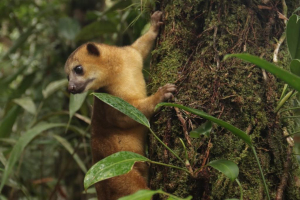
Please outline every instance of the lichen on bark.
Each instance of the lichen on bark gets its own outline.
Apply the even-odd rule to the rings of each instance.
[[[273,112],[281,92],[283,84],[267,72],[265,78],[261,69],[236,59],[221,61],[226,54],[244,52],[250,53],[271,61],[276,41],[284,31],[284,22],[277,17],[277,11],[282,10],[281,1],[269,0],[266,5],[259,1],[227,0],[217,0],[213,1],[199,0],[188,1],[178,0],[169,1],[163,0],[158,5],[165,15],[165,24],[153,53],[149,88],[153,93],[159,87],[168,82],[177,84],[178,90],[174,99],[176,103],[199,109],[230,123],[247,132],[251,137],[256,147],[265,174],[272,199],[276,197],[276,191],[283,172],[283,165],[286,160],[287,143],[283,138],[282,128],[286,125],[280,122],[280,117]],[[191,145],[189,145],[181,127],[186,126],[189,131],[205,122],[202,118],[180,111],[186,123],[182,124],[178,119],[177,114],[173,108],[165,108],[156,115],[153,121],[153,127],[164,142],[184,158],[184,152],[179,138],[183,139],[187,145],[189,158],[193,169],[197,170],[212,160],[223,158],[236,162],[240,169],[239,179],[242,184],[244,192],[244,199],[264,199],[265,196],[257,164],[252,153],[246,144],[226,130],[215,125],[209,138],[191,139]],[[237,184],[228,180],[225,176],[210,168],[206,168],[195,178],[190,177],[186,173],[172,169],[159,166],[151,166],[151,185],[153,189],[161,188],[166,191],[182,197],[193,195],[194,199],[221,199],[239,197],[239,190]],[[183,165],[150,136],[149,155],[151,159],[179,166]],[[291,169],[289,183],[284,194],[286,199],[300,199],[300,195],[293,179],[297,172],[298,167],[295,159],[292,159],[293,167]],[[278,54],[280,65],[286,68],[289,61],[285,43]],[[291,10],[295,8],[298,2],[291,1],[285,1]],[[262,5],[272,8],[262,10],[258,5]]]

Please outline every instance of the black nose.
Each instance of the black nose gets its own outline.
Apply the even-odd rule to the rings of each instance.
[[[76,92],[76,86],[73,84],[69,84],[68,87],[68,91],[71,93],[75,94]]]

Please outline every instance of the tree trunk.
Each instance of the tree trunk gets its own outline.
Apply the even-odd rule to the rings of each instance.
[[[275,199],[276,194],[283,199],[300,199],[299,188],[296,183],[298,179],[299,167],[295,158],[289,150],[288,144],[283,135],[283,130],[291,125],[283,120],[283,116],[274,112],[282,91],[283,83],[279,81],[272,75],[263,71],[259,68],[237,59],[222,60],[226,54],[246,52],[272,61],[274,49],[285,28],[284,20],[279,18],[277,12],[283,13],[283,1],[277,0],[256,1],[248,0],[195,0],[191,1],[181,0],[161,0],[158,7],[165,14],[165,25],[157,42],[156,48],[153,52],[150,85],[151,94],[166,83],[176,83],[178,91],[175,96],[176,103],[202,110],[235,126],[246,132],[250,135],[256,148],[265,176],[270,193],[271,199]],[[266,198],[258,166],[250,149],[245,143],[225,129],[214,124],[213,129],[209,137],[202,136],[198,139],[190,138],[186,133],[206,122],[203,118],[172,108],[165,108],[156,115],[153,121],[153,129],[163,141],[184,159],[185,153],[179,138],[183,139],[188,151],[188,155],[193,171],[199,170],[201,166],[205,166],[210,161],[220,159],[230,160],[238,164],[240,171],[238,178],[242,185],[245,199],[258,200]],[[167,192],[183,197],[193,195],[193,200],[204,199],[214,199],[239,198],[240,191],[236,182],[232,182],[221,173],[209,167],[204,167],[196,177],[191,177],[184,172],[178,170],[152,164],[150,185],[152,189],[160,188]],[[184,167],[181,163],[150,135],[149,157],[153,160]],[[279,65],[286,68],[290,60],[285,43],[281,47],[278,55]],[[286,0],[288,11],[288,17],[299,5],[299,0]],[[163,195],[157,198],[155,199],[164,199]]]

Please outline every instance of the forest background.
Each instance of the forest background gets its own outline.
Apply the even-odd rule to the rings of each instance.
[[[285,22],[300,3],[299,1],[216,1],[178,1],[122,0],[105,1],[101,0],[1,0],[0,5],[1,28],[0,33],[0,162],[1,190],[0,199],[91,199],[95,197],[95,191],[92,187],[84,192],[83,180],[86,172],[92,165],[90,147],[90,114],[92,102],[92,96],[86,93],[84,97],[77,98],[67,93],[67,78],[62,68],[68,56],[76,47],[85,42],[92,41],[121,46],[129,45],[149,28],[149,21],[151,13],[159,9],[165,13],[165,25],[157,42],[152,58],[145,63],[144,74],[148,84],[149,91],[154,91],[166,82],[177,83],[179,92],[176,97],[176,102],[203,110],[216,117],[221,118],[252,135],[273,198],[281,186],[284,192],[283,199],[300,199],[299,161],[300,141],[297,135],[299,129],[299,96],[296,92],[283,106],[279,115],[274,113],[284,89],[285,94],[293,91],[271,75],[252,65],[232,60],[221,62],[226,53],[248,52],[269,60],[288,70],[291,59],[284,39],[281,41],[286,26]],[[166,144],[170,145],[177,152],[184,152],[179,138],[182,138],[187,146],[192,167],[204,166],[210,160],[225,158],[238,164],[241,172],[239,177],[244,189],[245,199],[261,199],[265,197],[256,162],[245,144],[226,130],[214,124],[210,131],[210,135],[194,139],[189,136],[189,132],[205,123],[203,119],[172,108],[162,110],[153,120],[154,129]],[[181,197],[191,195],[196,199],[220,199],[239,196],[238,185],[219,172],[208,167],[203,170],[202,176],[191,178],[175,170],[160,166],[152,166],[151,188],[163,190]],[[151,159],[179,165],[177,161],[151,136],[148,155]],[[286,128],[295,140],[292,152],[288,153],[288,144],[283,132]],[[279,43],[283,43],[274,61],[274,51]],[[288,182],[281,184],[287,175]],[[285,162],[290,163],[286,172]]]

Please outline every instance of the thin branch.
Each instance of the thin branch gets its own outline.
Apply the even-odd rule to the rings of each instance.
[[[190,138],[188,134],[186,123],[186,121],[182,116],[178,108],[174,107],[175,110],[178,118],[180,121],[182,125],[183,131],[186,139],[189,145],[192,146],[192,144]]]

